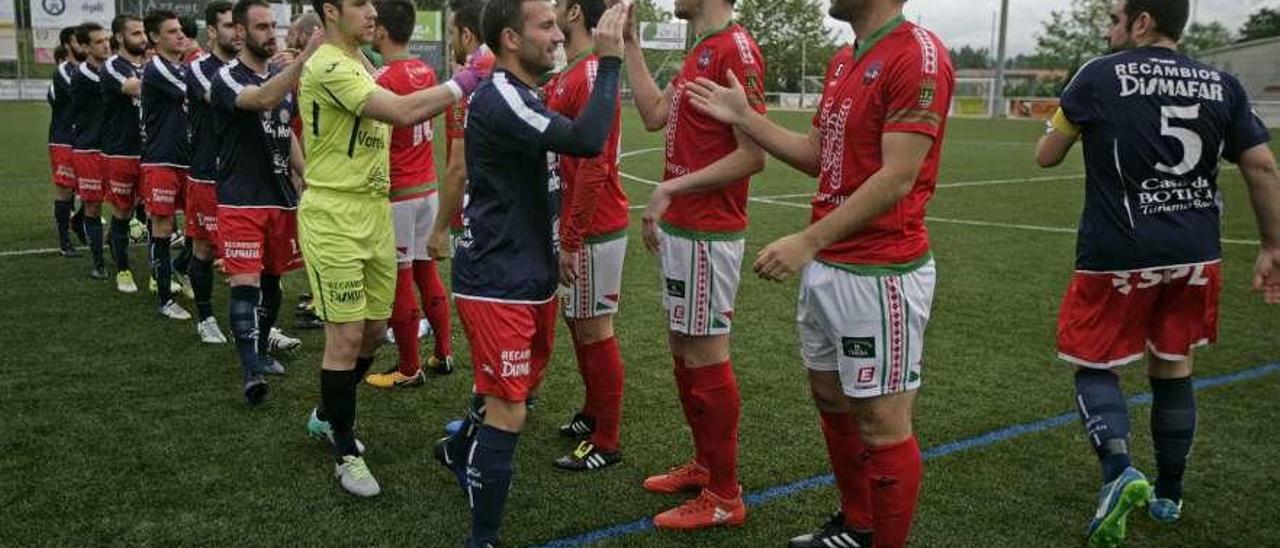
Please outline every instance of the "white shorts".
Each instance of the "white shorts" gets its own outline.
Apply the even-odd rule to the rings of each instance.
[[[659,255],[665,292],[665,304],[670,330],[688,336],[728,335],[731,331],[735,302],[741,276],[741,265],[745,248],[743,239],[721,240],[692,239],[669,232],[664,228],[661,235],[662,240]]]
[[[868,398],[916,390],[920,387],[924,336],[931,310],[936,280],[936,268],[932,259],[916,269],[904,274],[860,275],[815,261],[808,266],[803,273],[798,301],[797,321],[802,357],[806,366],[813,371],[838,371],[844,393],[851,398]]]
[[[416,261],[431,261],[427,248],[428,241],[439,206],[437,193],[419,198],[391,203],[398,265]]]
[[[618,310],[622,280],[623,267],[627,246],[627,236],[625,230],[593,240],[589,237],[578,256],[577,271],[583,274],[573,286],[560,288],[561,308],[563,316],[570,319],[586,319],[615,314]]]

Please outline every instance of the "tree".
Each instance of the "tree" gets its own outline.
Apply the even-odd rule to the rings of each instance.
[[[988,48],[976,48],[966,45],[957,50],[954,49],[950,52],[953,65],[958,69],[986,69],[990,68],[994,65]]]
[[[1043,68],[1053,68],[1073,70],[1092,58],[1107,52],[1108,47],[1105,33],[1110,21],[1111,0],[1072,0],[1069,8],[1064,11],[1054,10],[1047,21],[1043,22],[1043,28],[1036,35],[1036,56],[1044,63]]]
[[[655,0],[637,0],[635,3],[636,16],[637,20],[643,22],[665,22],[672,20],[673,14],[657,4]]]
[[[1180,43],[1180,49],[1192,55],[1218,48],[1232,43],[1233,37],[1230,30],[1221,23],[1216,21],[1208,24],[1192,23],[1187,29]]]
[[[738,3],[738,22],[750,31],[760,47],[766,61],[765,90],[795,92],[801,91],[802,76],[815,76],[820,78],[825,72],[826,64],[835,51],[834,34],[824,26],[824,4],[819,0],[743,0]]]
[[[1247,41],[1280,36],[1280,9],[1263,8],[1252,14],[1240,30],[1240,41]]]

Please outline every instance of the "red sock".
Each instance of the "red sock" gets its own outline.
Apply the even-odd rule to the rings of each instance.
[[[451,319],[449,307],[449,297],[438,274],[435,261],[414,261],[413,266],[413,275],[417,286],[422,298],[422,308],[432,329],[435,343],[434,356],[441,360],[452,355],[451,344]]]
[[[420,368],[418,331],[419,315],[413,281],[413,272],[408,268],[398,269],[395,299],[389,324],[395,337],[399,355],[399,373],[408,376],[416,375]]]
[[[583,346],[574,341],[574,351],[578,370],[583,382],[584,390],[584,395],[581,413],[586,416],[595,419],[595,411],[592,406],[593,403],[592,398],[594,377],[589,372],[590,363],[589,362],[590,357],[584,350]]]
[[[738,434],[741,405],[740,395],[731,362],[727,360],[718,364],[687,370],[693,409],[695,438],[701,438],[710,474],[709,491],[723,498],[732,499],[740,496],[737,472]]]
[[[874,539],[876,548],[902,548],[907,544],[921,484],[922,474],[922,457],[916,438],[912,437],[897,444],[879,447],[868,447],[866,464],[868,477],[872,487],[872,498],[874,510]]]
[[[674,366],[673,370],[678,390],[678,394],[683,414],[692,434],[695,451],[694,461],[704,468],[709,468],[705,450],[694,426],[696,418],[692,408],[691,386],[684,358],[680,356],[673,356]]]
[[[618,343],[614,336],[604,340],[582,346],[580,351],[582,356],[589,365],[588,375],[593,379],[589,386],[587,397],[595,422],[595,430],[590,441],[603,451],[612,452],[618,449],[620,442],[620,425],[624,378],[623,362]]]
[[[822,412],[821,417],[821,425],[831,463],[841,497],[841,509],[845,516],[845,525],[859,531],[870,531],[873,527],[871,492],[871,484],[867,482],[863,460],[864,447],[860,437],[856,420],[851,413],[832,413]]]

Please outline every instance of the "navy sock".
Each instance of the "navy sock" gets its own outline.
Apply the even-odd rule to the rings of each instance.
[[[129,220],[112,217],[110,229],[110,245],[117,270],[121,272],[129,270],[129,259],[128,255],[129,237]]]
[[[259,332],[257,322],[257,311],[261,298],[261,292],[259,288],[252,286],[235,286],[230,289],[230,306],[229,317],[230,327],[235,343],[245,381],[249,380],[258,375],[258,344]]]
[[[135,206],[134,213],[134,218],[138,220],[142,224],[145,226],[149,226],[149,219],[146,210],[145,205],[140,202]]]
[[[84,202],[81,201],[78,209],[75,210],[70,219],[70,229],[84,245],[88,244],[85,226],[85,219]],[[74,207],[74,197],[70,201]]]
[[[258,343],[258,351],[260,359],[266,360],[268,356],[270,330],[275,324],[282,299],[282,294],[280,286],[280,277],[273,275],[261,274],[262,305],[258,310],[258,318],[260,335]]]
[[[354,371],[341,371],[321,369],[321,395],[325,418],[331,425],[334,438],[334,455],[338,460],[347,455],[359,456],[355,443],[354,426],[356,411],[356,386],[352,380]]]
[[[152,237],[151,239],[151,252],[152,268],[158,289],[159,302],[162,306],[172,300],[172,294],[170,285],[172,277],[172,266],[170,262],[170,237]]]
[[[464,416],[462,425],[458,432],[449,438],[446,447],[452,462],[464,462],[466,454],[480,427],[484,424],[485,406],[485,400],[483,395],[473,393],[470,397],[468,408]]]
[[[72,211],[74,205],[73,200],[60,200],[54,199],[54,217],[59,243],[60,249],[66,249],[71,247],[70,232],[70,226]]]
[[[104,264],[103,233],[103,228],[100,218],[94,218],[86,217],[83,222],[84,227],[94,265],[97,268],[101,268]]]
[[[212,261],[193,258],[190,273],[195,303],[199,320],[202,321],[212,316],[213,265]]]
[[[467,465],[469,475],[473,480],[467,485],[472,504],[472,529],[470,542],[475,545],[498,539],[503,516],[513,477],[513,457],[520,434],[507,432],[483,424],[476,435]]]
[[[1120,387],[1118,376],[1108,370],[1080,369],[1075,376],[1077,406],[1090,443],[1100,459],[1104,483],[1112,482],[1131,465],[1128,444],[1130,425],[1125,397]]]
[[[1195,435],[1197,416],[1194,386],[1191,377],[1179,379],[1149,379],[1154,398],[1151,413],[1151,427],[1158,472],[1155,488],[1157,497],[1180,501],[1182,497],[1182,480]]]
[[[175,272],[189,275],[190,264],[194,256],[193,245],[193,241],[189,238],[184,238],[184,245],[172,262],[173,273]]]

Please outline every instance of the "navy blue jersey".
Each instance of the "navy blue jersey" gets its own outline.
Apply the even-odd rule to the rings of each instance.
[[[72,103],[71,86],[72,73],[77,70],[74,64],[64,61],[57,66],[47,95],[47,99],[51,108],[51,118],[48,137],[49,144],[70,146],[74,140],[74,108]]]
[[[142,66],[133,64],[126,59],[117,55],[111,57],[104,66],[102,82],[103,100],[103,126],[101,134],[101,147],[104,154],[110,156],[139,157],[141,153],[141,121],[139,109],[140,99],[125,94],[122,89],[123,84],[131,78],[142,78]]]
[[[188,126],[191,138],[190,147],[190,179],[197,182],[211,183],[217,180],[217,163],[219,140],[217,136],[220,130],[221,117],[216,115],[210,103],[212,83],[225,63],[217,55],[205,54],[190,64],[187,73]]]
[[[1217,183],[1220,157],[1235,162],[1241,153],[1270,139],[1262,120],[1253,113],[1246,92],[1234,77],[1167,48],[1145,47],[1098,58],[1085,65],[1062,93],[1062,110],[1067,119],[1082,131],[1087,176],[1085,205],[1078,235],[1077,269],[1089,271],[1121,271],[1207,262],[1220,259],[1220,199]]]
[[[212,102],[216,115],[223,119],[218,151],[217,192],[219,205],[294,208],[298,203],[298,196],[290,178],[290,162],[292,131],[290,121],[296,114],[296,100],[292,92],[275,108],[261,112],[238,109],[235,105],[236,96],[249,86],[261,86],[277,71],[271,70],[266,74],[258,74],[237,60],[220,69],[212,87]]]
[[[143,73],[142,100],[141,106],[143,115],[144,144],[142,159],[143,165],[164,165],[186,168],[189,162],[189,137],[186,122],[186,85],[185,81],[187,68],[184,64],[171,64],[160,55],[155,55],[146,65]]]
[[[620,59],[608,57],[602,59],[591,99],[576,122],[548,110],[533,89],[506,70],[499,69],[471,96],[465,133],[468,182],[463,224],[452,274],[453,291],[460,296],[521,303],[542,303],[554,297],[558,283],[559,220],[561,185],[556,153],[589,158],[600,154],[613,123]]]
[[[74,109],[74,131],[73,146],[75,150],[100,151],[100,134],[103,121],[103,100],[100,69],[93,67],[88,61],[80,64],[72,75],[71,92]]]

